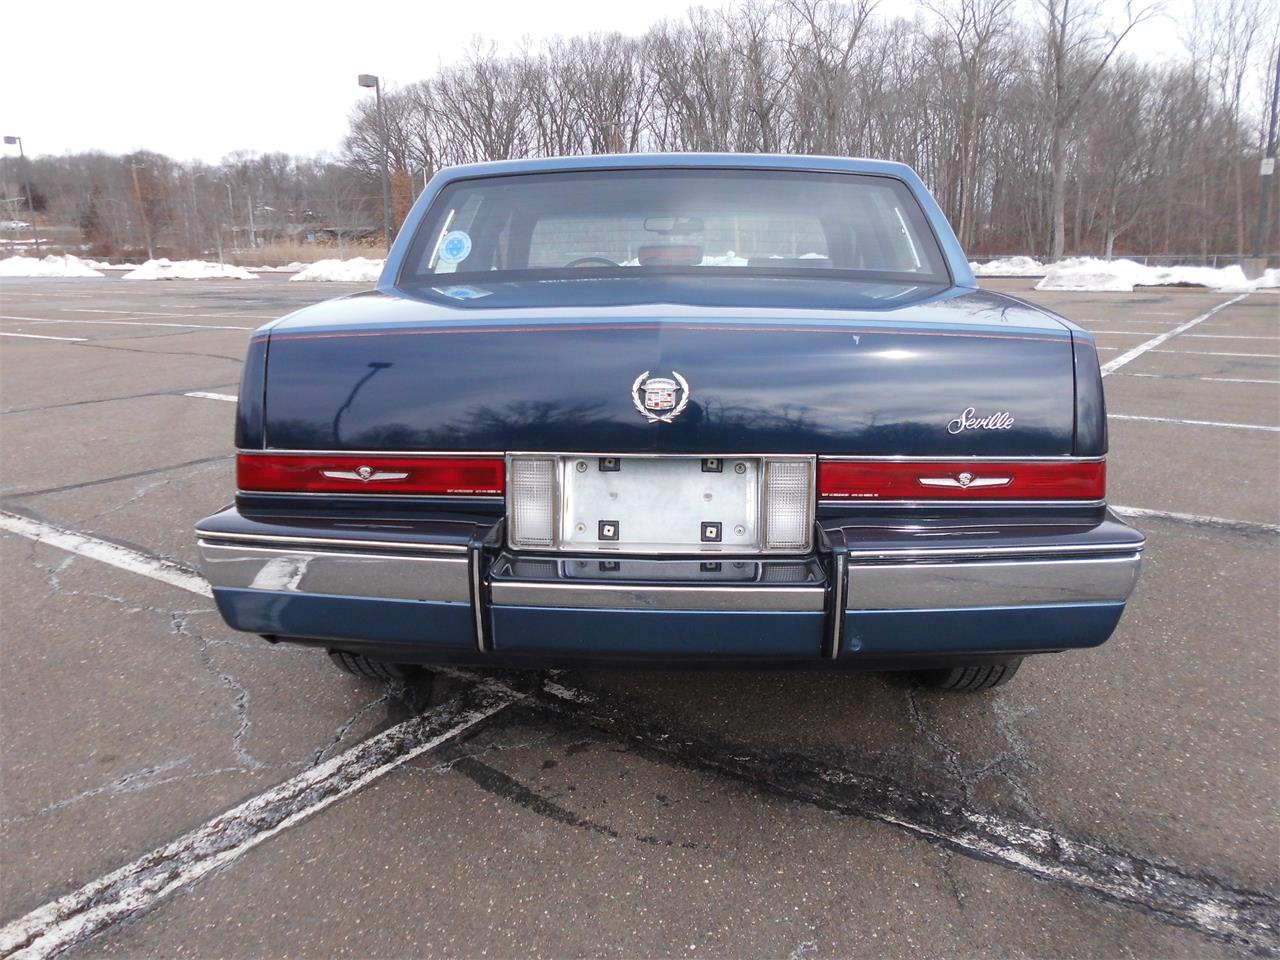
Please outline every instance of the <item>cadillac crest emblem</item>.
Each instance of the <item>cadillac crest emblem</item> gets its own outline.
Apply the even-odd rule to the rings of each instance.
[[[670,423],[683,412],[689,403],[690,391],[687,381],[677,371],[672,371],[673,379],[662,377],[650,377],[650,371],[646,371],[634,380],[631,392],[634,406],[648,421]]]

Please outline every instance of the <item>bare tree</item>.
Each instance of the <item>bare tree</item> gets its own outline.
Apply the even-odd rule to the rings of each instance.
[[[1136,27],[1156,14],[1155,5],[1135,6],[1133,0],[1126,0],[1119,28],[1106,25],[1100,4],[1086,0],[1035,0],[1044,17],[1040,68],[1043,94],[1050,121],[1050,203],[1052,224],[1051,257],[1058,258],[1064,254],[1068,139],[1070,130],[1085,99],[1127,35]]]

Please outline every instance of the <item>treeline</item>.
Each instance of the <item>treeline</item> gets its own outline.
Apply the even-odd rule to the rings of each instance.
[[[413,171],[478,160],[620,151],[751,151],[865,156],[905,161],[923,174],[970,252],[1107,253],[1116,250],[1189,254],[1247,252],[1258,238],[1261,159],[1275,96],[1278,10],[1263,0],[1201,0],[1193,22],[1181,25],[1190,56],[1164,65],[1125,47],[1132,28],[1157,15],[1156,8],[1128,4],[1111,20],[1087,0],[920,0],[909,17],[877,11],[876,0],[747,0],[720,13],[695,8],[684,21],[660,23],[639,39],[607,34],[558,39],[512,57],[475,47],[462,60],[384,98],[387,146],[394,170]],[[383,141],[371,103],[356,112],[346,144],[353,163],[373,175]],[[1260,242],[1275,249],[1276,224],[1267,222]]]
[[[282,249],[311,240],[329,243],[342,250],[361,240],[381,243],[381,197],[379,185],[349,162],[325,158],[300,158],[278,153],[262,155],[236,152],[218,164],[180,163],[159,153],[141,151],[124,156],[90,153],[31,159],[25,177],[16,160],[8,160],[2,172],[4,195],[16,199],[3,216],[29,220],[23,185],[30,179],[33,204],[46,239],[56,248],[80,250],[92,256],[137,259],[147,256],[190,257],[216,256],[236,260],[289,259],[258,254],[264,246]],[[10,231],[29,239],[32,230]]]
[[[971,254],[1243,254],[1280,247],[1278,176],[1259,178],[1259,163],[1273,134],[1280,51],[1277,9],[1265,0],[1202,0],[1192,22],[1177,25],[1188,52],[1166,63],[1134,47],[1132,29],[1157,14],[1155,8],[1080,0],[923,0],[912,7],[876,7],[876,0],[747,0],[719,11],[693,8],[685,19],[660,23],[638,38],[611,34],[558,38],[511,56],[478,45],[428,78],[384,93],[385,136],[370,96],[355,109],[341,159],[235,154],[219,165],[181,164],[151,152],[121,158],[94,154],[32,160],[33,199],[52,221],[78,225],[84,242],[100,253],[144,250],[186,255],[307,237],[339,244],[378,239],[381,226],[380,166],[385,143],[397,223],[428,176],[445,164],[541,155],[696,150],[833,154],[898,159],[922,172]],[[7,198],[23,188],[11,161],[3,173]],[[1264,213],[1263,186],[1272,194],[1270,213]]]

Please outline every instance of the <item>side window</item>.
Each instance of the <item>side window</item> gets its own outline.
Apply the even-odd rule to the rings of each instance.
[[[908,225],[910,213],[904,210],[899,199],[891,189],[876,188],[863,191],[853,215],[856,266],[861,269],[902,273],[915,273],[927,270],[921,254],[917,248]]]

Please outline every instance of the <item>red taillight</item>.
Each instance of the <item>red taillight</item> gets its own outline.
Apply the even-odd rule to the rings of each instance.
[[[394,495],[477,496],[500,496],[504,493],[505,460],[497,457],[476,458],[338,455],[290,455],[242,453],[237,456],[237,486],[241,491],[349,493]]]
[[[858,500],[1078,500],[1099,500],[1105,497],[1106,473],[1105,461],[1074,461],[1056,462],[1034,461],[857,461],[819,460],[817,486],[818,499]]]

